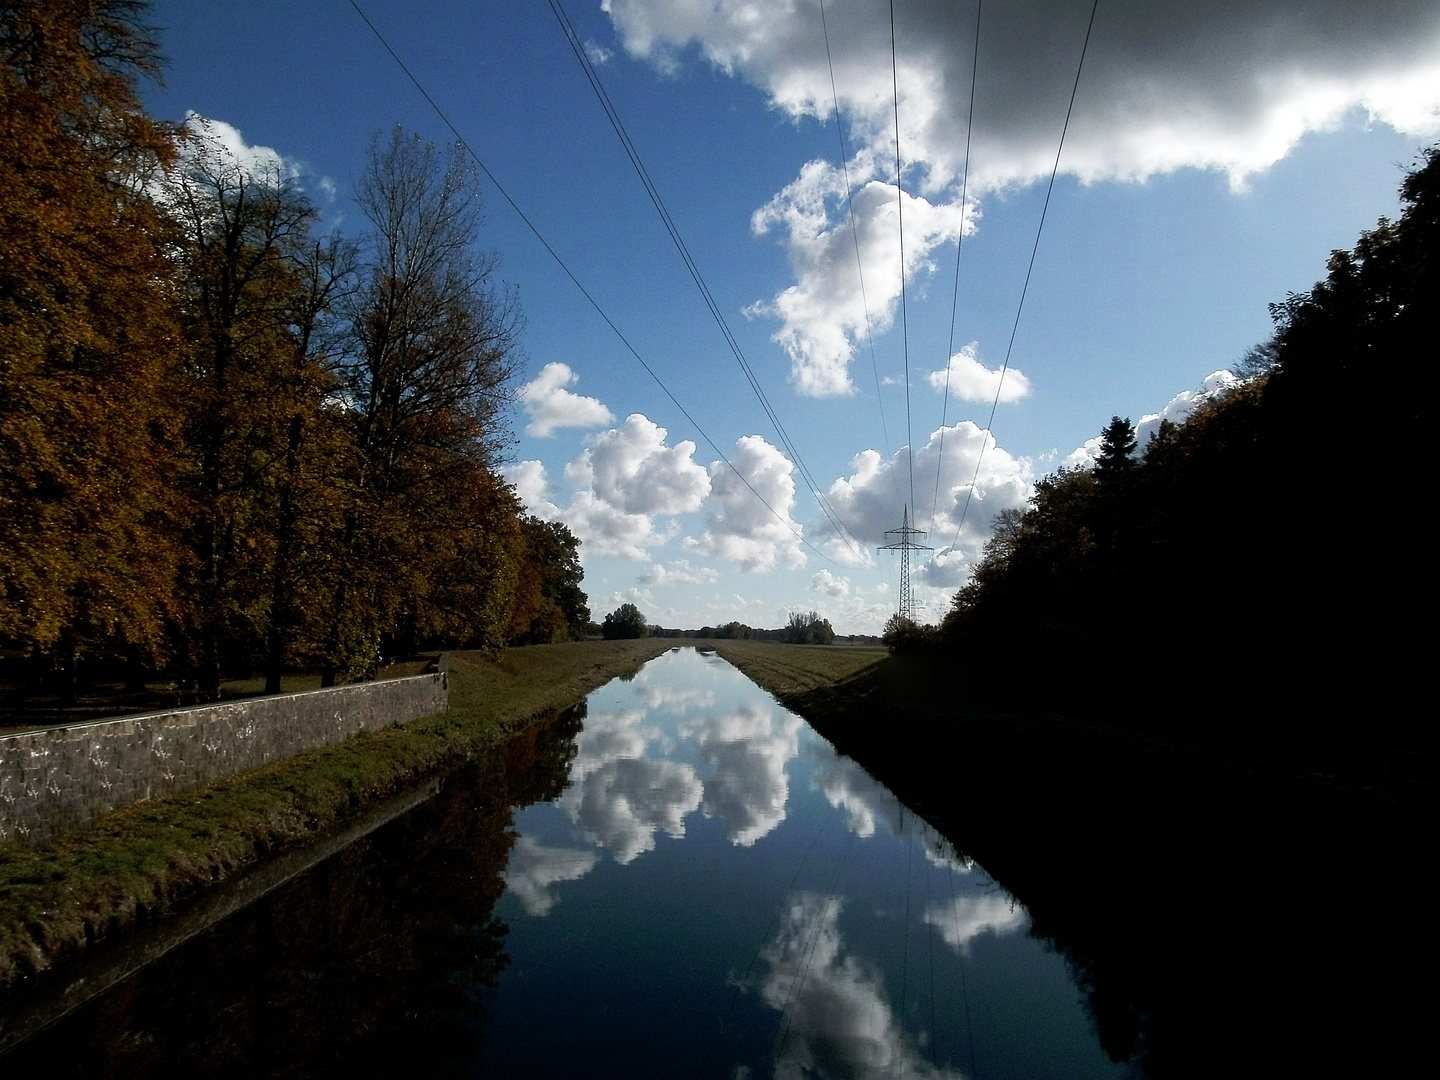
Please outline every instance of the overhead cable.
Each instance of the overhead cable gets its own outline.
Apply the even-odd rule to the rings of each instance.
[[[808,469],[749,363],[708,286],[629,135],[592,62],[577,31],[559,0],[549,0],[549,4],[574,54],[613,128],[699,292],[756,397],[775,429],[783,447],[790,455],[823,512],[841,540],[863,559],[863,554]]]
[[[957,311],[961,261],[967,209],[968,179],[978,68],[978,55],[980,24],[983,0],[977,0],[971,85],[969,102],[965,156],[962,176],[961,211],[961,226],[957,242],[957,254],[949,333],[945,358],[946,379],[942,404],[942,418],[937,456],[935,492],[932,501],[932,528],[938,506],[938,496],[942,473],[945,429],[948,416],[948,403]]]
[[[1064,123],[1032,250],[996,391],[985,430],[985,434],[993,438],[991,429],[1014,344],[1050,201],[1057,175],[1062,152],[1094,23],[1099,0],[1093,0],[1092,7]],[[970,506],[988,440],[981,442],[974,475],[967,491],[965,503],[951,545],[952,552],[957,543]]]
[[[458,144],[482,172],[601,318],[672,403],[725,464],[780,523],[799,540],[823,559],[833,565],[841,565],[812,543],[766,500],[690,414],[604,310],[508,192],[485,163],[475,152],[431,95],[355,0],[347,0],[352,7],[455,138]]]
[[[890,20],[890,39],[892,66],[892,97],[894,109],[895,137],[895,180],[896,184],[899,243],[902,332],[906,410],[907,444],[907,458],[909,475],[910,507],[914,507],[913,438],[911,423],[911,401],[908,359],[908,313],[905,278],[905,264],[903,230],[903,195],[901,165],[900,134],[898,111],[898,77],[896,55],[894,0],[890,0],[889,6]]]

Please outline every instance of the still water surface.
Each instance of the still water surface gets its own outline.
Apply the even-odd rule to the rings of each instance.
[[[5,1065],[44,1067],[50,1075],[161,1075],[180,1069],[223,1075],[306,1075],[399,1068],[410,1074],[523,1077],[910,1078],[1082,1078],[1123,1074],[1103,1053],[1064,960],[1030,935],[1025,909],[804,722],[715,655],[684,648],[592,693],[584,709],[448,783],[443,794],[235,916],[37,1039]],[[973,765],[956,762],[956,784]]]

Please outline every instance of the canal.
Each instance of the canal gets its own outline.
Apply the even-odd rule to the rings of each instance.
[[[46,1076],[327,1075],[337,1072],[506,1077],[1071,1078],[1125,1075],[1101,1050],[1081,994],[1063,958],[1030,933],[1026,909],[855,764],[717,655],[677,648],[447,780],[436,795],[168,955],[31,1040],[2,1063],[6,1070],[43,1069]],[[964,785],[968,763],[956,761],[953,782]]]

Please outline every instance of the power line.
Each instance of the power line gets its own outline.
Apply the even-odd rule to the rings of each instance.
[[[957,950],[961,992],[969,1059],[971,1080],[980,1080],[976,1064],[971,1013],[968,997],[968,989],[965,968],[965,953],[963,945]],[[959,911],[960,892],[957,883],[952,908],[957,941],[963,942]]]
[[[990,434],[1019,324],[1056,178],[1069,122],[1071,118],[1099,0],[1093,0],[1091,11],[1061,135],[1035,238],[1010,337],[985,432]],[[988,440],[982,440],[976,466],[951,546],[953,551],[968,512]]]
[[[942,472],[945,425],[948,418],[948,395],[951,373],[951,362],[958,305],[958,293],[968,191],[968,175],[978,70],[978,55],[980,24],[983,0],[977,0],[977,5],[972,63],[972,76],[967,123],[967,133],[964,166],[962,175],[961,218],[960,234],[957,238],[957,255],[949,334],[946,353],[946,377],[942,409],[942,420],[937,457],[935,492],[932,501],[931,528],[938,508],[938,494]]]
[[[873,325],[868,308],[868,296],[864,285],[863,266],[858,239],[858,228],[853,206],[852,187],[848,172],[848,151],[845,142],[824,3],[820,0],[819,6],[822,22],[822,29],[836,120],[836,125],[845,190],[848,219],[850,224],[865,321],[867,342],[872,361],[872,371],[875,383],[877,408],[879,412],[887,461],[892,455],[883,401],[883,394],[873,339]],[[894,470],[889,470],[890,484],[897,501],[901,496]],[[876,565],[881,568],[882,581],[884,577],[884,560],[878,560]]]
[[[905,264],[903,234],[903,195],[901,166],[900,131],[898,113],[898,78],[896,56],[894,1],[889,0],[891,57],[892,61],[892,97],[894,108],[896,163],[895,167],[900,263],[900,276],[907,436],[907,456],[909,476],[910,505],[914,506],[913,439],[911,424],[910,382],[908,362],[908,312],[905,279]]]
[[[794,1013],[792,1008],[807,978],[819,937],[824,928],[824,919],[835,899],[835,890],[840,874],[855,838],[856,833],[850,832],[834,869],[825,898],[825,904],[815,922],[808,947],[802,946],[801,955],[803,959],[798,979],[794,982],[781,1013],[781,1023],[777,1030],[778,1041],[772,1041],[772,1059],[779,1062],[793,1025]]]
[[[707,1071],[728,1020],[740,995],[748,985],[755,962],[760,956],[767,940],[782,928],[784,907],[793,893],[800,874],[821,836],[829,826],[833,816],[827,815],[822,820],[821,825],[795,865],[790,882],[780,894],[781,899],[759,944],[750,950],[748,963],[741,978],[733,983],[733,991],[720,1018],[720,1028],[715,1038],[707,1045],[701,1058],[701,1072]]]
[[[873,339],[873,330],[863,278],[863,267],[858,240],[858,231],[853,206],[852,188],[848,173],[848,152],[845,143],[824,4],[824,0],[820,0],[819,6],[836,120],[837,134],[840,146],[840,158],[844,180],[848,215],[856,259],[858,277],[866,326],[866,332],[877,394],[877,400],[886,448],[886,457],[890,457],[890,447],[879,374]]]
[[[455,138],[458,144],[473,161],[588,302],[667,397],[719,457],[783,526],[820,557],[833,565],[841,566],[806,538],[758,492],[748,478],[740,472],[680,402],[608,315],[479,156],[475,152],[431,95],[355,0],[348,0],[351,6]]]
[[[755,395],[823,512],[841,539],[863,558],[849,530],[845,527],[817,484],[745,356],[665,204],[588,55],[578,33],[559,0],[549,0],[550,7],[582,69],[698,290]]]
[[[902,976],[900,992],[899,1009],[900,1019],[902,1023],[906,1012],[908,985],[908,950],[910,930],[911,873],[915,836],[915,830],[913,826],[909,842],[905,844],[906,859],[905,863],[904,904],[902,920]],[[896,800],[899,807],[900,833],[903,844],[904,830],[904,807],[896,795]]]

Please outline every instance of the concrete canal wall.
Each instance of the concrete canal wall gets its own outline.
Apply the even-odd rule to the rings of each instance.
[[[37,730],[0,737],[0,842],[42,847],[60,834],[86,828],[108,811],[133,802],[193,790],[211,781],[372,730],[442,712],[448,707],[448,676],[444,671],[433,674],[252,699]]]

